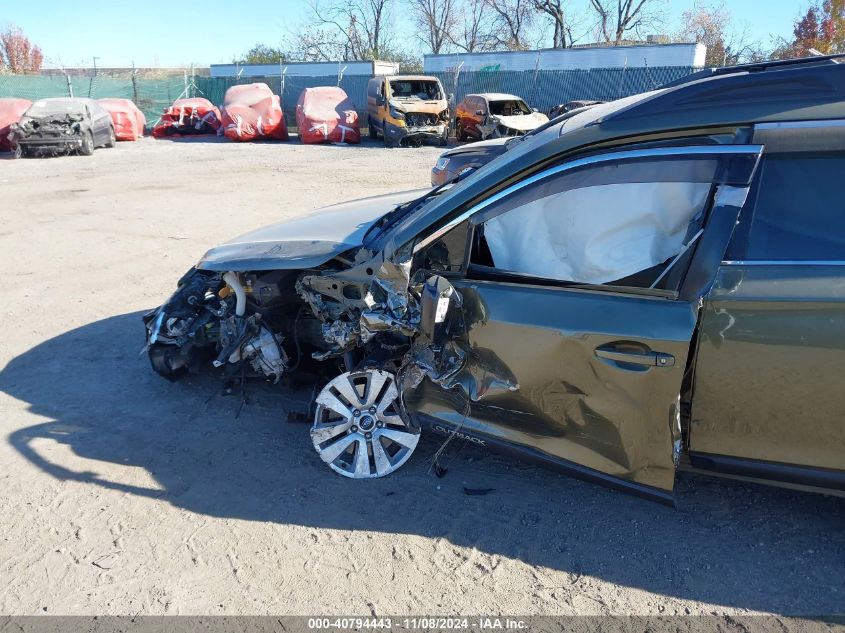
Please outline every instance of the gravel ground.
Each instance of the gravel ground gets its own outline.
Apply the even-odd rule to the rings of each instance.
[[[200,141],[143,141],[96,152],[94,156],[0,162],[0,420],[0,614],[492,614],[733,614],[737,613],[826,614],[845,612],[845,500],[703,477],[679,476],[676,510],[467,447],[455,454],[447,476],[439,480],[427,470],[437,442],[425,438],[409,464],[382,481],[354,482],[333,474],[312,451],[306,425],[285,422],[285,410],[301,408],[309,394],[255,384],[251,402],[236,420],[237,399],[221,397],[211,376],[171,384],[154,375],[139,352],[144,340],[140,315],[169,295],[177,278],[209,247],[238,233],[336,201],[426,185],[438,148],[387,150],[380,147],[304,147],[295,143],[245,145]],[[463,486],[495,488],[488,496],[465,496]]]

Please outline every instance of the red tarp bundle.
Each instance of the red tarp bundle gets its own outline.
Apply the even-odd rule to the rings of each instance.
[[[304,143],[337,142],[360,143],[360,132],[357,112],[354,105],[345,92],[340,87],[316,87],[304,89],[299,98],[296,113],[300,139]]]
[[[111,116],[117,141],[135,141],[143,136],[146,120],[144,115],[138,107],[129,99],[111,98],[104,98],[97,101]]]
[[[170,136],[209,134],[216,134],[220,126],[220,112],[211,102],[204,98],[177,99],[171,106],[166,109],[152,131],[152,135],[157,138]]]
[[[31,106],[31,101],[25,99],[11,98],[0,98],[0,151],[10,151],[15,148],[12,143],[8,138],[10,131],[10,126],[14,123],[19,122],[23,114]]]
[[[273,94],[265,82],[232,86],[226,92],[222,109],[222,121],[225,137],[237,141],[247,141],[259,138],[271,138],[281,140],[288,140],[288,134],[279,96]]]

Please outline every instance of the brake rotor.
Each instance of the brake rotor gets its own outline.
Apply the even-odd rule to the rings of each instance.
[[[419,429],[410,429],[399,414],[398,391],[393,374],[379,369],[368,369],[341,374],[325,386],[316,399],[317,408],[311,432],[312,443],[323,461],[339,474],[356,479],[367,479],[385,476],[395,471],[408,460],[416,447],[420,436]]]

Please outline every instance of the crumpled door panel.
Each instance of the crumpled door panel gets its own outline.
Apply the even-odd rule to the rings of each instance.
[[[673,445],[680,440],[677,403],[696,320],[696,307],[685,302],[596,291],[545,288],[457,280],[454,285],[463,298],[466,323],[466,365],[448,384],[437,387],[430,385],[416,394],[405,394],[407,408],[454,424],[461,422],[461,410],[470,412],[462,427],[499,441],[532,447],[552,458],[576,463],[635,485],[666,492],[673,489],[675,466]],[[605,358],[596,353],[612,345],[624,353],[659,354],[674,361],[669,366],[645,366],[635,355],[633,363]],[[621,313],[632,315],[630,319],[619,319]]]

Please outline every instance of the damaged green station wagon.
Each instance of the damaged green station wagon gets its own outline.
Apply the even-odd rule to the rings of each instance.
[[[334,471],[352,478],[379,477],[393,472],[410,458],[424,429],[511,451],[580,476],[671,503],[676,470],[695,470],[841,494],[845,491],[842,377],[845,372],[845,217],[841,178],[845,171],[845,68],[830,57],[718,69],[657,90],[562,117],[484,166],[430,191],[395,194],[329,207],[312,215],[255,231],[209,251],[180,281],[171,299],[144,317],[152,368],[169,379],[214,365],[233,388],[255,374],[276,382],[288,373],[309,372],[325,376],[314,404],[311,437],[317,453]]]

